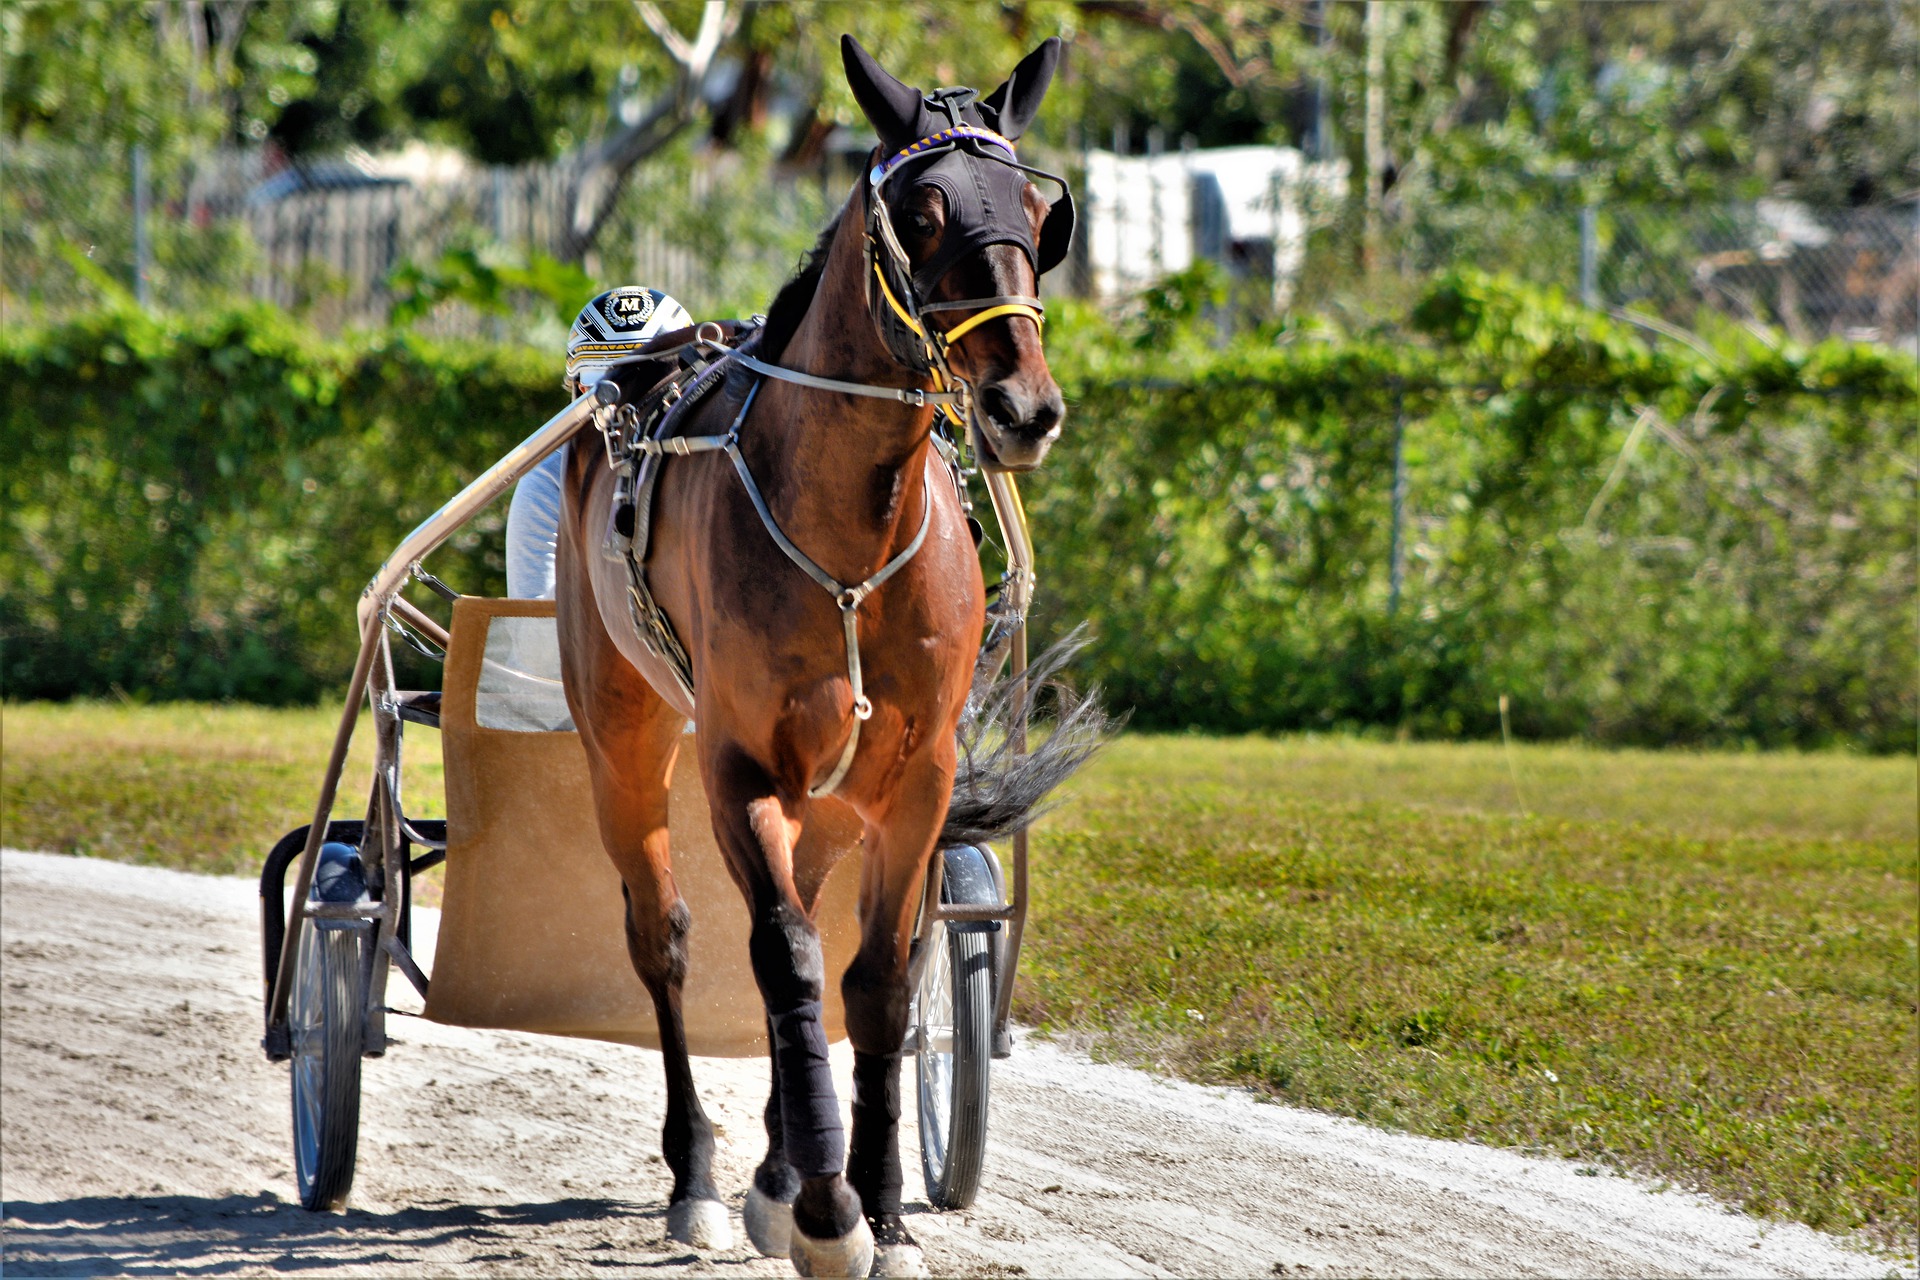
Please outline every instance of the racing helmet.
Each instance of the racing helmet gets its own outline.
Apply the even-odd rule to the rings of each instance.
[[[680,303],[662,291],[635,285],[617,287],[594,296],[579,312],[568,335],[564,384],[570,395],[598,381],[610,365],[633,354],[659,334],[695,324],[693,318]]]

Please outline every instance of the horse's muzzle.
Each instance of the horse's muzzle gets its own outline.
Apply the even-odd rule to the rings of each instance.
[[[1055,440],[1059,437],[1065,414],[1064,398],[1057,384],[1048,376],[1040,386],[1021,385],[1029,380],[1009,378],[985,385],[979,392],[979,415],[984,438],[982,443],[987,463],[1009,471],[1027,471],[1038,467]]]

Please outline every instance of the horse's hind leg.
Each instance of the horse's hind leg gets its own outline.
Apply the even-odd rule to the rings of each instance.
[[[873,1257],[872,1239],[857,1197],[843,1175],[845,1138],[829,1069],[821,1003],[825,979],[819,936],[795,888],[791,853],[798,834],[797,804],[783,802],[766,771],[738,748],[720,745],[705,769],[715,833],[747,897],[750,914],[749,956],[770,1024],[772,1055],[784,1155],[800,1182],[792,1207],[789,1256],[801,1275],[867,1276]]]
[[[622,878],[627,942],[632,964],[654,1002],[668,1095],[662,1154],[674,1176],[668,1215],[668,1238],[704,1249],[728,1249],[733,1243],[729,1217],[711,1178],[715,1136],[694,1087],[682,1015],[682,992],[687,970],[691,915],[674,882],[668,849],[668,787],[685,720],[656,698],[653,713],[618,719],[616,741],[594,732],[587,735],[603,841]]]

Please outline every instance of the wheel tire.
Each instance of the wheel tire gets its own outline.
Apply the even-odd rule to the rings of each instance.
[[[373,935],[370,921],[303,921],[288,1015],[292,1054],[290,1061],[294,1153],[300,1204],[310,1211],[323,1212],[344,1208],[352,1185],[357,1154],[367,963]]]
[[[966,1209],[975,1201],[982,1174],[987,1136],[994,992],[990,933],[947,926],[935,928],[914,1003],[914,1022],[921,1047],[916,1056],[917,1095],[923,1171],[929,1204],[941,1210]],[[966,849],[962,856],[978,856]]]

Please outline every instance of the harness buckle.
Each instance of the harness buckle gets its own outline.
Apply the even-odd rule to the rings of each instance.
[[[926,394],[924,389],[915,388],[907,390],[903,390],[899,393],[899,397],[903,402],[918,408],[926,406]]]
[[[869,720],[873,712],[872,704],[866,696],[863,694],[855,699],[852,710],[856,718],[861,721]]]
[[[844,588],[835,597],[836,604],[844,612],[851,612],[857,608],[864,596],[858,588]]]

